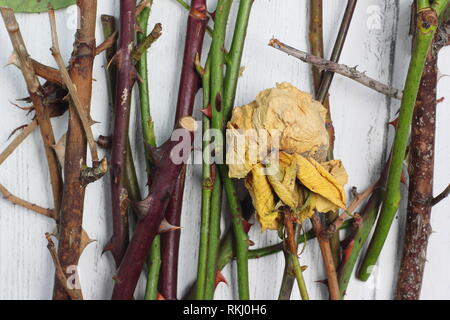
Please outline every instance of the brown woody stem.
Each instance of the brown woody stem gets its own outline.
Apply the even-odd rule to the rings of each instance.
[[[322,69],[336,73],[351,79],[363,85],[387,96],[401,100],[402,98],[402,91],[398,89],[389,86],[371,78],[356,69],[356,67],[350,67],[343,64],[339,64],[328,60],[323,59],[300,50],[296,49],[285,44],[276,39],[272,39],[269,43],[269,45],[298,59],[306,63],[312,64]]]
[[[58,256],[63,270],[70,266],[77,266],[83,249],[81,243],[85,188],[81,178],[81,172],[86,166],[87,143],[82,123],[72,101],[69,110],[69,121],[66,139],[64,170],[64,184],[59,236]],[[79,9],[80,26],[75,35],[74,51],[70,60],[69,73],[71,80],[76,88],[77,95],[86,111],[89,113],[92,90],[92,76],[96,45],[95,39],[97,0],[78,0],[77,5]],[[59,283],[55,281],[54,299],[69,299],[70,297]]]
[[[329,238],[322,236],[323,226],[320,215],[316,212],[311,219],[313,229],[317,237],[322,255],[327,276],[327,282],[330,300],[340,300],[341,296],[339,290],[337,275],[330,246]]]
[[[55,212],[55,217],[59,217],[59,210],[61,206],[62,184],[61,169],[54,151],[53,147],[55,140],[50,118],[49,110],[45,105],[43,95],[43,89],[40,84],[34,71],[33,65],[30,59],[17,22],[13,10],[2,7],[1,12],[14,49],[20,64],[20,68],[25,79],[30,98],[36,112],[36,117],[44,144],[50,176]]]
[[[85,135],[86,135],[91,153],[93,163],[95,168],[99,160],[97,151],[97,147],[95,141],[93,137],[91,126],[93,122],[89,114],[90,113],[86,111],[86,107],[83,105],[76,87],[72,81],[66,67],[61,55],[59,47],[59,44],[56,27],[56,20],[54,10],[50,9],[48,13],[49,13],[50,24],[51,28],[52,44],[51,52],[59,68],[63,81],[69,92],[74,106],[82,123]]]
[[[434,159],[435,147],[436,115],[437,98],[436,94],[438,79],[438,54],[442,44],[446,42],[448,35],[444,33],[438,32],[428,53],[413,115],[410,147],[409,145],[410,163],[409,168],[410,174],[405,239],[395,298],[401,300],[418,300],[420,296],[425,265],[428,240],[432,230],[430,223],[433,198]],[[441,39],[443,34],[446,40]]]
[[[54,210],[41,207],[35,204],[22,199],[15,196],[8,191],[4,186],[0,184],[0,192],[6,200],[7,200],[14,204],[18,205],[42,215],[55,219],[55,217]]]

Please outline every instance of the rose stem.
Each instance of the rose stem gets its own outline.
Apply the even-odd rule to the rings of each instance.
[[[437,28],[438,18],[443,10],[447,7],[449,0],[434,1],[432,6],[429,8],[429,1],[418,1],[417,27],[415,41],[407,77],[405,84],[404,93],[400,108],[399,118],[392,149],[392,158],[390,162],[385,194],[381,210],[374,233],[358,273],[358,279],[365,281],[368,279],[382,249],[400,202],[400,185],[404,159],[409,137],[414,108],[427,55]]]
[[[82,251],[81,242],[83,214],[84,201],[86,186],[82,180],[81,174],[86,165],[87,142],[81,121],[73,104],[69,109],[69,121],[66,141],[64,171],[64,182],[59,232],[58,258],[64,271],[70,266],[77,266]],[[95,37],[97,5],[97,0],[78,0],[77,5],[79,9],[80,25],[76,33],[74,48],[70,62],[69,71],[70,77],[77,90],[79,98],[89,113],[91,101],[93,65],[96,46]],[[69,299],[64,287],[55,282],[54,291],[54,299]]]
[[[223,86],[223,117],[220,129],[224,130],[224,125],[223,121],[229,119],[234,103],[244,47],[245,39],[247,32],[251,10],[254,0],[242,0],[239,5],[231,47],[226,60],[226,69],[225,80]],[[224,185],[229,207],[232,215],[231,221],[235,239],[238,275],[238,284],[239,296],[241,300],[249,300],[248,264],[248,251],[249,241],[247,232],[245,232],[243,216],[234,181],[228,176],[228,168],[224,165],[219,164],[219,171]],[[214,91],[211,97],[214,97]],[[213,108],[213,116],[215,108]],[[217,123],[215,128],[218,128]]]
[[[192,115],[195,97],[201,86],[201,79],[195,68],[196,56],[200,60],[205,30],[208,19],[204,11],[206,11],[206,0],[192,0],[187,22],[186,38],[185,43],[182,69],[181,74],[179,88],[175,124],[184,117]],[[166,299],[171,300],[177,299],[178,256],[181,230],[175,230],[161,235],[161,246],[162,260],[160,276],[160,292]],[[178,178],[175,190],[169,202],[165,217],[170,224],[179,226],[181,221],[182,206],[185,180],[185,167]]]
[[[413,115],[410,146],[409,150],[410,156],[409,193],[405,237],[402,257],[395,296],[396,300],[419,300],[425,266],[428,240],[432,230],[430,223],[432,206],[433,192],[434,162],[436,123],[436,109],[437,103],[436,94],[438,79],[438,52],[448,41],[449,36],[444,27],[440,27],[429,50]]]
[[[197,273],[197,279],[195,289],[195,300],[201,300],[205,298],[205,287],[207,268],[208,245],[209,225],[209,221],[211,209],[211,196],[214,183],[211,174],[211,165],[205,162],[205,156],[207,156],[207,148],[210,143],[209,128],[210,130],[210,119],[205,115],[203,115],[202,120],[203,151],[202,156],[202,197],[201,220],[199,246],[198,264]],[[203,106],[204,110],[207,110],[209,104],[210,86],[210,59],[208,58],[204,69],[199,71],[202,77],[203,99]],[[198,63],[196,68],[199,68]]]

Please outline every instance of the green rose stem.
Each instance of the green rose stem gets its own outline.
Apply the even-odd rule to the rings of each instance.
[[[430,223],[433,204],[433,186],[436,120],[438,69],[438,57],[440,49],[449,43],[450,35],[445,29],[450,21],[442,21],[437,32],[430,50],[422,77],[417,101],[414,111],[411,134],[411,141],[409,149],[409,164],[410,172],[406,227],[404,239],[403,252],[399,270],[395,300],[419,300],[426,261],[428,241],[432,228]]]
[[[224,148],[224,137],[223,132],[225,123],[228,119],[234,103],[234,101],[244,45],[249,20],[250,12],[253,0],[244,0],[240,1],[231,48],[225,60],[224,45],[226,26],[232,1],[225,1],[219,1],[216,10],[212,44],[211,45],[211,85],[210,100],[212,111],[212,128],[220,130],[222,132],[220,137],[216,137],[216,151],[223,152]],[[218,166],[220,174],[224,184],[229,206],[231,211],[231,221],[235,239],[238,275],[238,283],[239,299],[244,300],[249,300],[248,267],[248,247],[249,245],[248,236],[244,229],[243,223],[242,212],[234,183],[228,175],[228,169],[225,165],[219,164]],[[222,65],[226,62],[227,67],[224,81],[223,77],[223,69]],[[210,219],[212,220],[213,214],[212,210]]]
[[[220,135],[216,134],[214,138],[215,156],[218,158],[224,149],[223,144],[223,129],[224,125],[222,104],[221,102],[223,94],[223,66],[225,62],[225,57],[223,49],[225,45],[226,28],[231,7],[233,0],[219,0],[217,4],[212,41],[209,55],[210,59],[210,77],[209,104],[211,108],[212,117],[211,122],[211,128],[216,130]],[[220,238],[220,223],[221,206],[211,203],[209,222],[209,233],[206,268],[206,273],[213,276],[206,276],[204,298],[209,299],[213,299],[215,284],[216,264]],[[214,186],[211,196],[211,201],[216,203],[221,201],[222,188],[217,165],[214,168]]]
[[[350,279],[361,251],[375,223],[383,197],[383,193],[384,189],[381,187],[385,184],[387,172],[387,166],[383,172],[371,196],[360,213],[359,221],[354,223],[353,229],[347,239],[351,239],[347,243],[343,245],[343,258],[339,267],[338,274],[339,289],[340,291],[341,297],[344,297]]]
[[[146,167],[147,173],[150,177],[153,165],[153,161],[148,146],[156,147],[156,139],[154,131],[154,124],[151,116],[150,109],[149,83],[148,72],[148,60],[146,52],[141,55],[137,65],[137,71],[141,80],[138,84],[139,90],[140,106],[141,122],[146,162]],[[156,235],[152,243],[147,261],[148,265],[147,281],[144,298],[146,300],[156,300],[158,291],[158,284],[161,262],[160,235]],[[146,38],[148,22],[150,15],[152,2],[151,0],[148,7],[144,8],[137,18],[137,22],[141,32],[137,32],[137,38],[138,44],[142,43]]]
[[[205,114],[202,119],[203,152],[202,163],[202,199],[201,220],[200,233],[197,278],[195,295],[195,299],[200,300],[204,299],[207,267],[208,244],[209,226],[209,221],[211,209],[211,196],[214,182],[213,182],[211,174],[211,165],[205,162],[205,157],[207,154],[207,148],[210,142],[210,138],[208,134],[210,127],[210,120]],[[203,107],[205,111],[208,107],[209,103],[210,77],[210,59],[208,58],[204,69],[201,68],[199,61],[196,61],[197,70],[202,77],[203,99]]]
[[[358,279],[365,281],[368,279],[382,249],[385,241],[398,208],[401,197],[400,190],[401,176],[403,168],[403,163],[408,142],[413,112],[427,55],[437,29],[438,18],[442,11],[447,7],[449,0],[433,1],[433,5],[429,7],[429,1],[418,1],[417,24],[416,36],[400,109],[400,113],[392,150],[392,157],[389,170],[386,187],[386,191],[377,225],[365,256],[358,273]]]
[[[214,179],[214,183],[210,205],[211,215],[209,221],[209,225],[208,246],[207,253],[206,278],[204,292],[204,299],[211,300],[214,298],[214,293],[216,285],[217,262],[220,240],[220,217],[222,193],[222,185],[220,177],[217,171]],[[218,212],[220,214],[211,214]]]
[[[238,79],[240,74],[241,64],[245,40],[247,32],[251,10],[254,0],[241,0],[240,3],[236,21],[232,43],[229,52],[226,57],[226,72],[224,86],[223,105],[225,120],[228,121],[233,107],[236,93]]]
[[[223,94],[223,109],[224,117],[222,120],[228,121],[233,106],[236,93],[237,83],[240,71],[245,39],[248,27],[251,10],[254,0],[241,0],[239,5],[231,47],[226,60],[226,70]],[[237,258],[238,284],[239,296],[241,300],[249,300],[248,264],[248,253],[249,241],[247,232],[245,230],[242,212],[235,185],[228,174],[228,168],[224,165],[219,165],[220,174],[224,184],[229,206],[232,216],[231,222],[235,238],[236,254]],[[222,130],[225,124],[222,123]]]

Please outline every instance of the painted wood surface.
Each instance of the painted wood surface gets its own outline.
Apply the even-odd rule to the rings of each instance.
[[[306,91],[311,91],[311,78],[308,66],[266,45],[273,36],[299,49],[308,50],[307,38],[308,12],[307,0],[258,0],[254,3],[242,65],[246,67],[238,86],[236,106],[251,102],[258,92],[286,80]],[[348,189],[355,185],[361,191],[375,180],[385,159],[393,135],[387,124],[396,114],[399,103],[337,75],[331,87],[332,114],[336,130],[336,158],[343,160],[350,177]],[[402,88],[408,65],[411,41],[409,35],[409,0],[364,0],[358,4],[341,61],[365,71],[374,78]],[[49,219],[0,199],[0,299],[50,299],[52,290],[54,269],[43,233],[55,231],[55,224]],[[173,0],[155,0],[150,23],[162,22],[163,35],[149,52],[149,69],[152,110],[159,144],[170,135],[176,102],[186,22],[186,11]],[[87,247],[80,260],[79,271],[85,299],[108,299],[112,291],[114,270],[112,256],[101,253],[111,234],[109,177],[88,186],[83,226],[94,242]],[[36,130],[0,168],[0,182],[16,195],[45,207],[51,207],[51,192],[44,153],[40,136]],[[434,208],[432,216],[433,233],[430,240],[422,299],[450,299],[450,274],[447,269],[450,262],[449,201],[444,201]],[[179,296],[184,294],[196,275],[199,227],[201,169],[199,165],[190,165],[187,172],[180,255]],[[347,299],[392,299],[400,256],[405,209],[403,202],[373,276],[365,283],[352,278],[348,291]],[[22,75],[14,66],[0,68],[0,149],[8,145],[7,137],[13,129],[30,121],[23,111],[12,106],[10,102],[27,95]],[[277,299],[284,262],[283,254],[279,254],[250,262],[250,291],[252,299]],[[47,14],[17,14],[21,29],[31,57],[55,67],[49,50],[51,43]],[[450,101],[446,100],[438,106],[435,193],[440,192],[450,181],[448,166],[450,151],[449,131]],[[105,57],[96,58],[92,118],[102,123],[93,126],[94,136],[111,133],[111,113],[104,69]],[[327,297],[326,288],[317,281],[325,278],[319,247],[315,241],[309,241],[300,258],[301,264],[308,266],[305,277],[312,299],[321,299]],[[324,0],[325,50],[330,54],[345,6],[346,0]],[[70,56],[77,21],[76,8],[71,7],[57,12],[61,51],[66,62]],[[229,285],[220,284],[215,297],[219,299],[237,298],[235,265],[224,270]],[[278,242],[276,232],[261,233],[256,225],[249,235],[258,247]],[[4,26],[0,22],[0,64],[5,65],[12,48]],[[99,14],[118,14],[118,0],[99,0]],[[442,74],[450,74],[450,48],[441,51],[439,66]],[[135,128],[139,115],[133,111],[130,135],[135,146],[142,146],[140,131]],[[66,131],[66,115],[53,120],[57,139]],[[142,148],[136,148],[135,162],[140,170],[140,182],[144,186]],[[450,79],[444,76],[439,83],[438,96],[447,95]],[[141,298],[144,284],[141,280],[137,298]],[[298,290],[294,287],[292,299],[299,299]],[[222,231],[228,226],[228,219],[224,218]],[[216,1],[212,0],[207,3],[213,9]],[[236,4],[232,13],[232,22],[236,15]],[[98,23],[98,42],[102,39]],[[196,111],[194,117],[200,120],[200,113]],[[205,48],[211,43],[207,38]]]

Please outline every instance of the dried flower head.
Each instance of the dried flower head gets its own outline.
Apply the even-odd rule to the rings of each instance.
[[[341,161],[337,160],[325,162],[329,146],[329,139],[325,124],[326,109],[309,94],[301,91],[288,83],[280,83],[274,88],[261,91],[253,103],[233,109],[232,118],[228,124],[227,138],[230,146],[227,152],[227,160],[230,170],[230,178],[245,178],[245,184],[251,195],[262,229],[278,229],[280,214],[278,208],[286,205],[293,209],[299,223],[312,215],[315,210],[326,212],[340,208],[345,208],[345,196],[343,188],[348,178]]]

